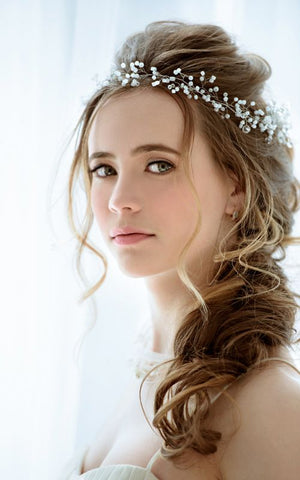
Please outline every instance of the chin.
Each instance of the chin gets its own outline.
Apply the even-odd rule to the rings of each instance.
[[[119,264],[119,267],[122,273],[127,276],[129,277],[136,278],[142,278],[154,275],[158,272],[153,272],[153,270],[150,271],[150,269],[143,269],[133,268],[121,266]]]
[[[141,278],[154,277],[162,275],[171,274],[173,275],[176,270],[176,266],[172,265],[158,265],[150,264],[146,266],[141,266],[143,265],[138,266],[136,262],[129,265],[119,264],[121,263],[117,262],[119,268],[123,274],[129,277],[136,278]]]

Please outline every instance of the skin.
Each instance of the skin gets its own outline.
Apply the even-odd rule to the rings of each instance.
[[[180,156],[158,151],[132,155],[131,150],[143,144],[161,143],[180,151],[184,122],[183,114],[173,97],[157,89],[145,91],[132,89],[121,97],[110,98],[97,114],[91,130],[88,144],[89,155],[99,151],[111,152],[115,157],[90,160],[91,170],[103,164],[108,166],[94,171],[91,194],[92,209],[102,237],[116,259],[121,270],[129,276],[144,278],[149,294],[149,302],[154,334],[153,350],[171,353],[173,336],[181,317],[181,312],[192,299],[175,271],[180,252],[193,232],[198,216],[197,207],[184,172]],[[231,478],[298,479],[300,466],[298,460],[299,430],[294,426],[299,424],[299,383],[295,387],[295,380],[286,373],[288,366],[279,366],[274,363],[273,367],[232,386],[230,392],[236,400],[243,420],[241,429],[231,442],[227,441],[233,432],[233,416],[229,401],[222,397],[213,405],[210,428],[224,433],[225,441],[212,461],[194,452],[190,459],[196,461],[195,468],[188,471],[188,478]],[[244,197],[234,178],[229,178],[220,171],[203,136],[199,130],[195,137],[191,157],[191,174],[201,204],[202,220],[201,228],[188,253],[187,269],[200,290],[209,280],[213,265],[213,257],[219,242],[232,224],[232,212],[241,209]],[[107,458],[106,464],[118,464],[124,457],[124,444],[120,444],[106,457],[109,448],[107,438],[113,443],[124,409],[123,395],[121,405],[116,410],[115,423],[108,425],[107,436],[101,431],[101,439],[105,438],[105,447],[97,442],[85,462],[83,472],[96,468]],[[117,245],[110,237],[111,229],[126,225],[145,230],[155,236],[134,244],[123,246]],[[187,478],[187,473],[159,457],[151,468],[155,476],[166,479]],[[141,451],[137,442],[132,464],[145,466],[149,459],[149,452],[157,448],[146,432],[147,452]],[[138,420],[136,403],[129,403],[130,429],[134,443],[144,429],[132,430],[132,426]],[[292,363],[292,357],[283,350],[274,353]],[[158,159],[167,163],[148,165]],[[137,403],[136,390],[132,396]],[[144,417],[140,425],[145,426]],[[149,405],[153,404],[150,394]]]
[[[110,152],[114,158],[95,158],[90,161],[90,170],[104,164],[108,166],[94,171],[91,192],[92,209],[102,237],[117,261],[122,272],[129,276],[143,278],[147,287],[153,330],[153,350],[171,354],[172,337],[176,329],[176,323],[191,300],[191,296],[177,274],[176,267],[181,250],[192,234],[197,222],[198,215],[196,202],[185,174],[180,156],[160,151],[144,152],[134,156],[131,152],[135,147],[146,144],[163,144],[180,152],[184,125],[184,116],[178,104],[169,94],[154,88],[144,91],[138,88],[131,90],[120,97],[111,97],[97,113],[90,132],[88,144],[89,156],[98,151]],[[213,158],[210,149],[200,132],[196,132],[191,155],[191,174],[200,201],[202,222],[200,230],[187,255],[187,270],[200,290],[209,280],[213,265],[212,259],[219,242],[233,222],[231,218],[233,211],[241,208],[243,197],[234,178],[229,178],[219,168]],[[124,246],[117,245],[110,237],[111,229],[125,225],[139,228],[154,235],[140,242]],[[164,163],[148,164],[159,159]]]

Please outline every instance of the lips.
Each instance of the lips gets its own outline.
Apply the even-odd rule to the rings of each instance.
[[[155,235],[150,235],[138,233],[131,233],[133,234],[122,235],[118,235],[111,240],[117,245],[122,246],[135,244],[148,239],[150,239]]]
[[[125,227],[121,227],[113,229],[110,231],[110,235],[113,239],[114,238],[120,235],[142,234],[145,235],[153,235],[152,233],[145,230],[141,229],[137,227],[129,226],[123,226]]]

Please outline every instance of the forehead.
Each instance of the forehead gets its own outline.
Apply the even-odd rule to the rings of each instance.
[[[160,143],[167,141],[171,142],[170,146],[179,149],[182,141],[184,126],[184,117],[180,107],[176,101],[167,93],[153,87],[146,89],[136,87],[131,90],[119,96],[112,97],[107,100],[104,105],[100,107],[93,121],[88,139],[89,150],[98,147],[109,149],[118,146],[125,145],[132,149],[137,143],[142,142],[147,143],[151,142]]]

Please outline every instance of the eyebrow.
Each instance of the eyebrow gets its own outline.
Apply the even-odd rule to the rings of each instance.
[[[172,153],[179,156],[180,152],[170,147],[163,144],[144,144],[146,145],[141,145],[133,149],[131,152],[132,155],[136,155],[144,152],[161,151],[169,153]],[[101,151],[97,151],[93,153],[92,153],[89,158],[89,162],[90,162],[94,159],[99,158],[116,158],[114,157],[116,156],[109,152]]]

